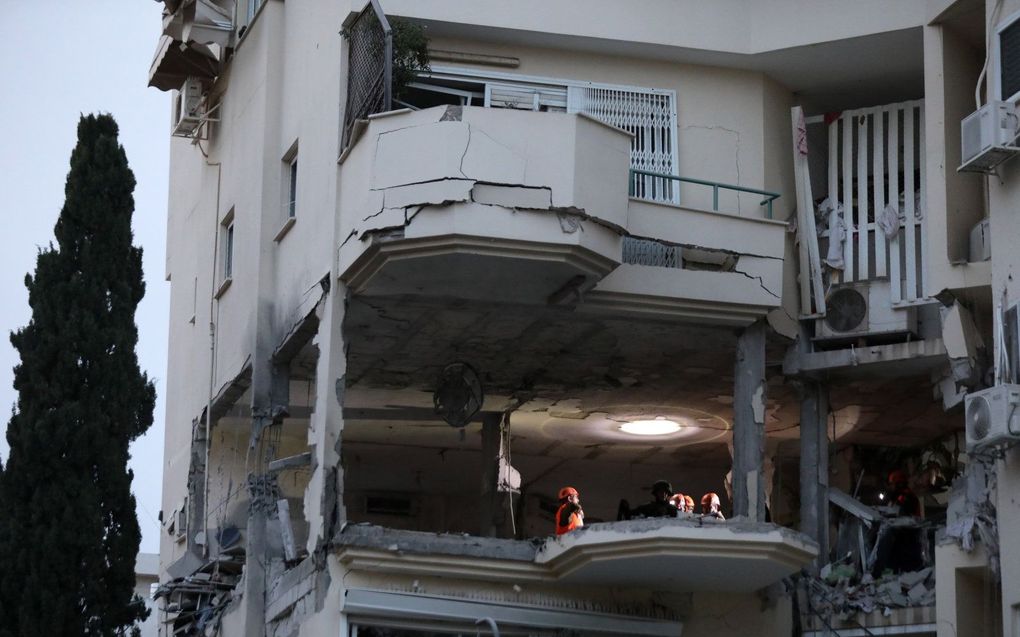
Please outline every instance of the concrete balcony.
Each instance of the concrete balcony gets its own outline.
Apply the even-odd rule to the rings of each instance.
[[[764,588],[805,567],[816,557],[817,547],[802,534],[767,523],[691,519],[654,519],[595,524],[578,531],[539,542],[392,530],[369,525],[349,525],[334,538],[333,546],[340,563],[349,571],[369,570],[380,575],[435,576],[474,581],[532,584],[544,583],[567,587],[605,586],[676,592],[710,591],[746,594]]]
[[[438,106],[424,111],[387,113],[371,120],[343,159],[341,197],[345,218],[341,220],[343,243],[339,249],[339,273],[355,293],[372,296],[409,294],[542,304],[564,286],[584,290],[618,266],[627,211],[628,134],[583,116]]]
[[[748,324],[780,305],[785,223],[650,202],[628,197],[630,134],[583,115],[450,106],[382,114],[359,127],[342,159],[338,275],[358,296],[415,296],[544,305],[569,305],[585,311],[703,320],[730,325]],[[624,238],[682,251],[691,259],[678,259],[669,267],[624,261]]]
[[[731,325],[747,325],[781,305],[786,222],[630,199],[628,209],[628,230],[631,236],[645,238],[664,245],[681,246],[681,267],[666,268],[624,263],[597,284],[585,298],[585,309],[614,309],[629,313],[664,316]]]

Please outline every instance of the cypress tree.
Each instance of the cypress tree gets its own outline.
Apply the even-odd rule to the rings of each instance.
[[[10,451],[0,483],[0,637],[95,635],[106,636],[127,634],[135,621],[148,616],[142,599],[133,594],[135,560],[141,539],[131,488],[132,472],[127,468],[129,444],[151,426],[155,389],[137,365],[135,310],[144,293],[141,249],[132,245],[131,221],[135,180],[118,139],[118,127],[110,115],[82,116],[65,187],[65,202],[55,227],[56,243],[38,253],[35,274],[25,276],[33,315],[28,325],[10,336],[22,362],[13,369],[18,399],[7,429]]]

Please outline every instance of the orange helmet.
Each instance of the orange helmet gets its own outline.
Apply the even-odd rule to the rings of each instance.
[[[719,505],[720,503],[719,496],[713,492],[709,492],[702,497],[701,502],[702,507],[710,507],[714,504]]]
[[[571,495],[579,497],[579,492],[574,488],[569,486],[561,488],[557,497],[561,500],[565,499]]]
[[[906,472],[900,469],[897,469],[890,472],[888,476],[888,483],[894,485],[909,482],[909,478]]]
[[[693,512],[694,508],[694,501],[691,495],[685,495],[684,497],[686,505],[686,510],[692,512]]]

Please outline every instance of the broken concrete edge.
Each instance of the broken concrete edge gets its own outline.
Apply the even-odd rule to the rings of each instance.
[[[204,425],[207,410],[211,407],[212,417],[210,422],[215,423],[240,397],[251,386],[252,370],[252,358],[248,354],[237,373],[230,379],[224,383],[213,397],[209,405],[204,406],[198,418],[198,422]]]
[[[725,530],[735,535],[777,533],[782,540],[801,545],[809,551],[817,551],[817,544],[807,536],[792,529],[765,522],[754,522],[744,518],[734,518],[726,521],[695,516],[688,518],[656,518],[591,524],[561,537],[549,536],[522,540],[474,536],[461,533],[438,533],[390,529],[366,523],[346,524],[333,538],[329,545],[333,551],[349,547],[375,549],[413,554],[446,555],[526,562],[534,562],[541,553],[551,546],[561,546],[581,539],[586,535],[608,531],[616,533],[653,533],[659,530],[678,527],[695,529],[708,528]]]
[[[436,533],[390,529],[365,523],[346,524],[331,540],[330,549],[335,550],[351,547],[397,551],[416,554],[426,554],[484,558],[525,562],[533,562],[544,539],[522,540],[483,537],[451,533]]]

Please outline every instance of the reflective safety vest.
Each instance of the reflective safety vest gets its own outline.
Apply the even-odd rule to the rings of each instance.
[[[580,508],[576,505],[569,502],[566,502],[558,508],[556,515],[556,535],[558,536],[566,533],[578,528],[583,527],[583,515]]]

